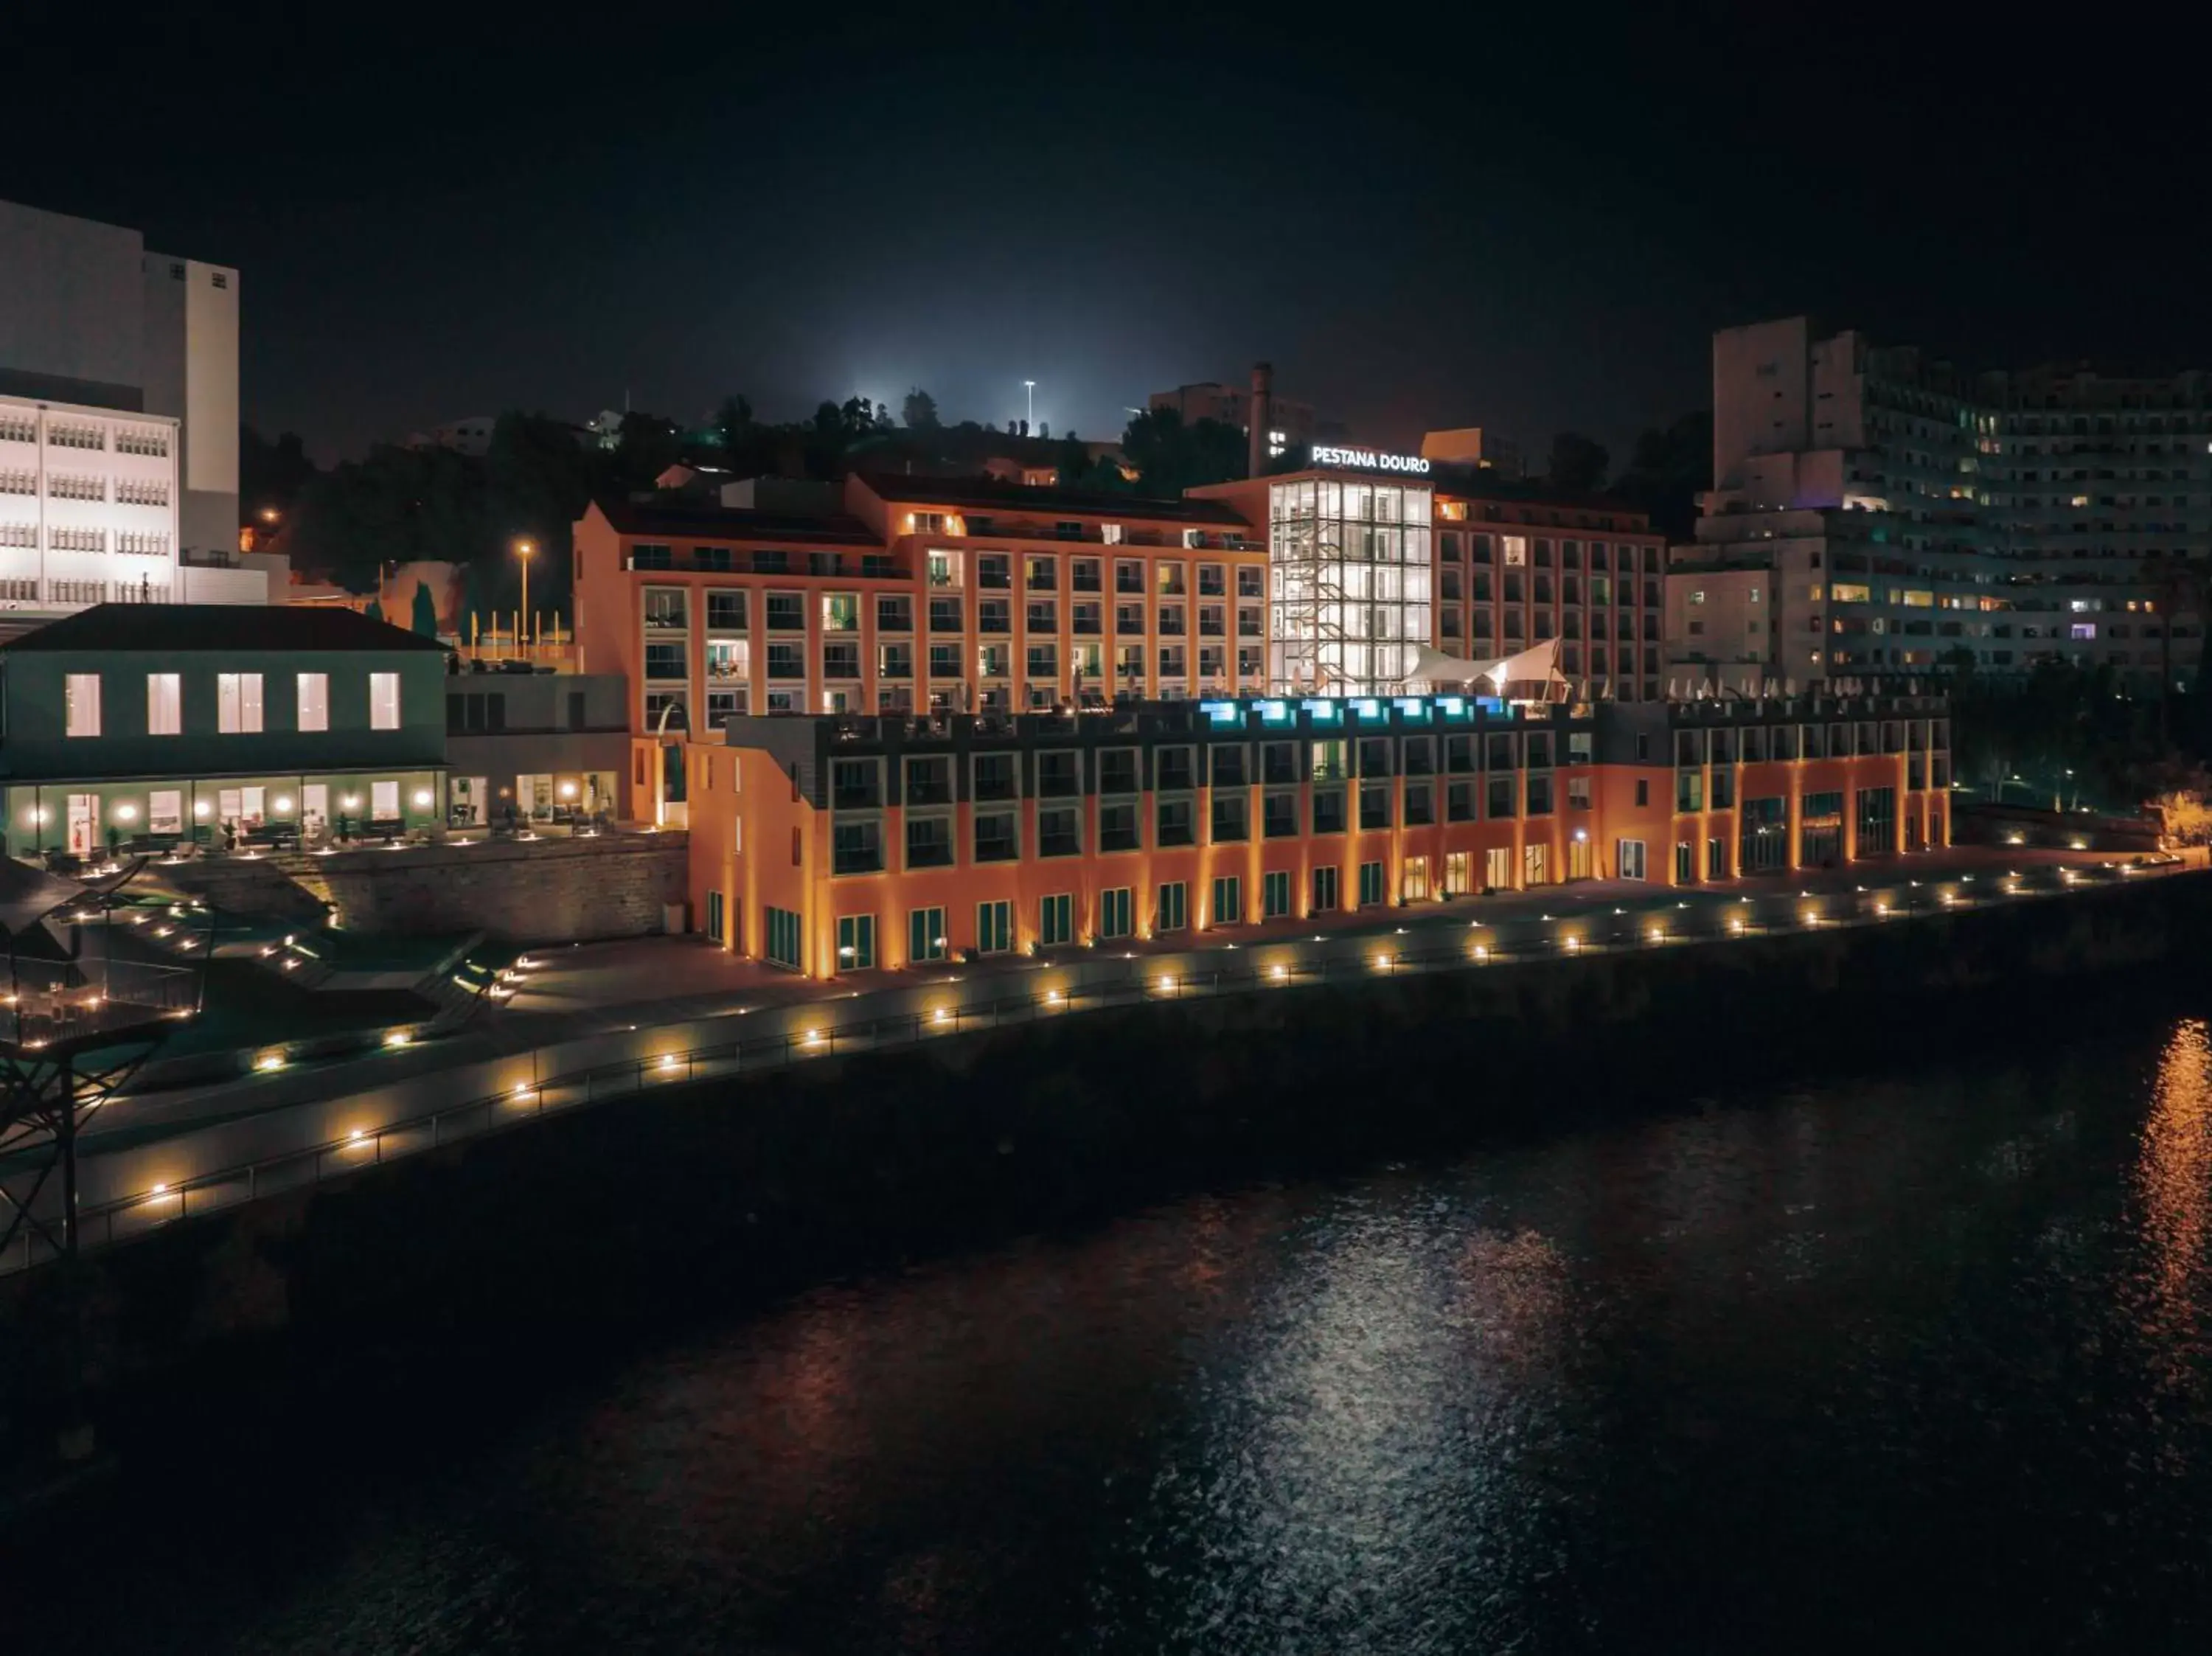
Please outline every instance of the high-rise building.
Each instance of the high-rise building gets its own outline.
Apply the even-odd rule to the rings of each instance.
[[[2212,543],[2212,378],[2197,372],[2146,378],[2068,368],[1971,374],[1908,348],[1879,347],[1855,331],[1820,339],[1801,317],[1722,331],[1714,341],[1714,488],[1703,497],[1694,543],[1673,549],[1668,584],[1667,628],[1670,670],[1726,686],[1924,676],[1966,661],[1983,672],[2023,672],[2048,659],[2111,669],[2122,687],[2140,691],[2194,676],[2202,640],[2202,575]]]
[[[233,269],[147,250],[142,233],[0,201],[0,599],[15,610],[64,611],[104,600],[263,602],[263,573],[224,567],[238,546],[239,274]]]

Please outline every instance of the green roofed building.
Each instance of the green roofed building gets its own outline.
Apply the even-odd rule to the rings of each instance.
[[[117,845],[146,850],[195,841],[210,846],[295,835],[311,843],[343,830],[391,833],[428,827],[443,820],[446,761],[446,655],[438,640],[338,608],[102,604],[0,645],[0,790],[5,791],[4,849],[21,857],[57,850],[89,856]]]

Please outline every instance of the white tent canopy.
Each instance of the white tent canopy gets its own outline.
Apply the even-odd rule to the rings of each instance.
[[[1513,701],[1553,701],[1565,699],[1569,686],[1557,666],[1560,640],[1553,637],[1515,655],[1480,661],[1456,658],[1425,646],[1417,647],[1413,666],[1403,682],[1407,689],[1453,690],[1493,695]]]

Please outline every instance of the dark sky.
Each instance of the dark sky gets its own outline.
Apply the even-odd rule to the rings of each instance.
[[[298,429],[323,458],[445,419],[526,405],[580,419],[623,402],[694,419],[735,390],[769,418],[804,415],[822,397],[931,389],[948,418],[1017,416],[1026,378],[1053,429],[1110,436],[1149,391],[1274,361],[1278,384],[1377,445],[1410,445],[1428,425],[1490,425],[1540,452],[1561,426],[1593,430],[1621,454],[1636,430],[1705,403],[1711,329],[1796,310],[1987,365],[2095,355],[2212,365],[2202,269],[2208,149],[2183,39],[2149,15],[2051,33],[2028,10],[1866,9],[1591,8],[1273,7],[1238,18],[1206,6],[852,7],[228,8],[126,9],[16,2],[0,197],[143,227],[155,246],[242,268],[245,414],[264,429]]]

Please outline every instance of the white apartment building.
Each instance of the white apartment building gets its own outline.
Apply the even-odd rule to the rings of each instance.
[[[0,398],[0,605],[12,610],[72,608],[112,601],[173,602],[178,599],[180,430],[177,419],[141,415],[125,416],[80,405]]]
[[[266,573],[234,567],[238,546],[239,276],[234,269],[148,251],[139,232],[0,201],[0,604],[19,615],[58,614],[101,601],[266,602]]]
[[[2212,384],[2201,373],[2120,379],[2075,370],[1968,375],[1909,348],[1879,348],[1855,331],[1819,340],[1803,317],[1722,331],[1714,339],[1714,488],[1703,496],[1694,543],[1671,549],[1666,625],[1669,674],[1729,687],[1926,676],[1969,658],[1978,671],[2024,672],[2046,658],[2111,669],[2123,687],[2139,691],[2194,676],[2203,633],[2191,567],[2212,562]]]

